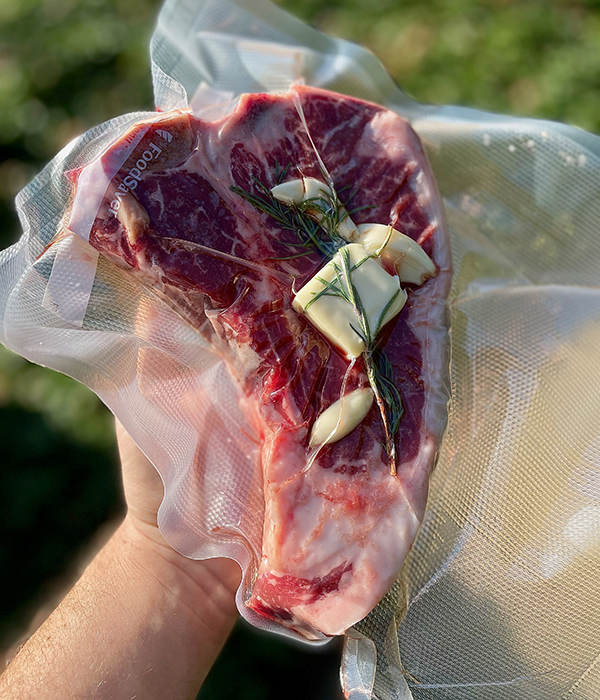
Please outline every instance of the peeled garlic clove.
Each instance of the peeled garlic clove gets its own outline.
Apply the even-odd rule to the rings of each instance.
[[[303,202],[312,199],[322,199],[326,207],[333,200],[331,188],[326,184],[313,178],[304,178],[305,194]],[[345,207],[341,206],[338,208],[339,223],[335,231],[339,236],[348,241],[354,241],[358,235],[358,231],[356,226],[350,217]],[[314,218],[319,221],[322,218],[318,209],[313,213],[317,215]]]
[[[310,200],[320,200],[324,203],[319,206],[318,201],[315,201],[315,208],[306,210],[307,214],[319,222],[323,219],[323,214],[320,210],[328,207],[333,199],[333,193],[328,184],[314,178],[302,178],[289,181],[276,186],[271,189],[272,195],[279,201],[289,206],[297,205]],[[341,237],[349,241],[355,240],[358,235],[357,229],[344,206],[340,206],[338,213],[340,220],[335,232]]]
[[[345,240],[351,242],[356,242],[359,236],[359,233],[357,228],[344,207],[341,207],[340,212],[340,221],[337,230],[338,235]]]
[[[135,243],[140,234],[147,230],[147,226],[150,222],[150,218],[145,208],[139,202],[137,198],[132,192],[128,192],[120,201],[120,205],[116,213],[116,217],[124,227],[131,245]]]
[[[332,191],[328,184],[325,183],[314,178],[303,178],[303,181],[305,192],[303,199],[304,202],[309,199],[318,198],[324,199],[324,201],[330,201],[332,198]]]
[[[299,204],[310,199],[321,199],[325,202],[330,201],[333,197],[331,189],[326,183],[313,178],[301,178],[282,183],[272,188],[271,192],[274,197],[285,204],[290,205]]]
[[[336,442],[346,436],[359,425],[369,412],[374,398],[373,391],[369,388],[354,390],[332,404],[318,416],[313,426],[310,438],[310,446],[314,446]]]
[[[418,251],[410,249],[403,258],[397,259],[395,264],[396,270],[402,282],[420,285],[428,279],[436,274],[436,269],[433,263],[419,246]]]
[[[306,192],[303,179],[296,179],[278,185],[272,188],[271,191],[272,195],[279,201],[289,206],[300,203],[304,200],[305,192]]]
[[[358,225],[359,237],[358,242],[362,244],[369,253],[382,258],[395,266],[398,275],[402,283],[421,284],[428,278],[436,274],[435,265],[417,242],[393,228],[382,224],[367,224]]]

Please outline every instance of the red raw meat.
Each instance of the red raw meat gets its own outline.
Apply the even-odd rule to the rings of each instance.
[[[181,111],[136,126],[101,158],[102,171],[112,179],[91,227],[90,244],[120,265],[128,267],[146,283],[160,289],[223,356],[246,396],[254,401],[264,441],[262,451],[265,509],[262,561],[248,606],[310,638],[341,633],[372,610],[397,576],[423,517],[430,473],[446,418],[447,339],[444,302],[450,281],[449,248],[439,196],[420,142],[408,124],[394,113],[379,106],[326,91],[299,86],[287,95],[259,94],[243,95],[231,115],[209,123]],[[349,361],[292,308],[293,286],[296,291],[326,263],[319,252],[282,261],[298,252],[296,235],[248,203],[232,186],[256,193],[258,181],[271,189],[281,168],[289,166],[286,180],[305,177],[323,178],[315,153],[315,146],[354,221],[390,224],[419,242],[436,264],[438,274],[419,287],[409,287],[406,307],[385,330],[385,349],[406,409],[396,439],[399,461],[398,476],[391,476],[381,417],[374,403],[366,418],[346,437],[323,448],[311,465],[307,460],[309,433],[317,415],[339,398],[344,380],[346,392],[369,386],[361,357],[349,371]],[[80,176],[76,202],[85,206],[88,177]],[[137,137],[142,139],[122,166],[123,149]],[[302,123],[295,99],[301,103],[307,126]]]

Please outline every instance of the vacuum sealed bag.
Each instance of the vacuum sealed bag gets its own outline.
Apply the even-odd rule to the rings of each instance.
[[[417,105],[399,91],[373,56],[356,46],[321,35],[266,2],[171,1],[164,6],[151,46],[157,113],[126,115],[95,128],[65,148],[16,199],[25,235],[0,258],[1,339],[11,350],[83,381],[103,399],[158,469],[166,486],[158,522],[168,542],[189,557],[230,556],[245,572],[237,600],[241,614],[260,627],[318,641],[346,630],[342,683],[348,698],[592,698],[598,694],[600,490],[598,153],[598,138],[559,124],[500,117],[466,109]],[[334,326],[328,304],[349,304],[367,324],[350,336]],[[366,313],[368,292],[357,280],[370,264],[387,292],[384,305]],[[444,421],[447,389],[452,393],[449,420],[426,506],[427,481]],[[349,495],[348,484],[365,484],[364,472],[373,466],[391,478]],[[449,309],[452,332],[451,382],[445,382],[445,315]],[[339,543],[373,536],[366,560],[339,547]],[[362,152],[375,161],[371,182],[352,180]],[[403,248],[399,222],[412,230],[420,250]],[[401,179],[392,197],[376,198],[384,179]],[[454,269],[449,305],[450,258],[437,188],[443,201]],[[433,176],[410,129],[397,116],[407,118],[427,149]],[[399,579],[393,580],[422,519],[423,523]],[[303,237],[281,223],[301,214]],[[404,293],[408,299],[401,314],[388,318]],[[148,226],[161,228],[160,242],[148,240]],[[358,122],[370,140],[351,137]],[[334,254],[327,270],[320,245]],[[308,523],[293,516],[303,502]],[[308,282],[312,297],[300,296]]]
[[[258,448],[258,461],[196,452],[192,462],[171,456],[170,472],[212,474],[216,484],[225,470],[234,491],[223,488],[217,503],[207,503],[215,521],[193,536],[197,547],[239,527],[238,541],[255,559],[257,573],[246,570],[243,614],[258,622],[256,613],[312,640],[341,633],[366,616],[396,579],[423,515],[429,476],[446,418],[447,344],[445,301],[450,281],[449,248],[439,196],[419,141],[406,122],[390,110],[329,91],[294,85],[287,93],[241,95],[231,112],[211,122],[177,109],[139,122],[85,169],[69,174],[74,183],[73,202],[56,246],[75,235],[144,285],[188,322],[231,375]],[[234,487],[245,478],[237,472],[255,475],[264,500],[262,539],[248,541],[245,523],[229,519],[241,496]],[[179,401],[179,388],[161,382],[160,362],[136,367],[138,386],[153,380],[153,390],[144,399],[160,407]],[[204,449],[206,434],[200,425],[195,442]],[[213,403],[220,402],[217,388],[205,398]],[[190,529],[186,514],[176,530]],[[239,425],[225,422],[227,432],[237,432]],[[180,503],[179,488],[166,497]],[[228,434],[211,436],[227,446]],[[51,274],[63,280],[59,262]]]

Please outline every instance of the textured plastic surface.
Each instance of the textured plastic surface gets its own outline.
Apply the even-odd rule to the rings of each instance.
[[[312,639],[341,633],[369,613],[396,578],[423,518],[430,472],[447,417],[448,340],[445,301],[451,282],[449,246],[439,196],[419,140],[404,120],[385,108],[331,92],[297,85],[288,93],[243,95],[232,112],[218,121],[204,121],[182,110],[167,111],[136,125],[81,171],[68,174],[77,181],[66,230],[87,242],[103,257],[154,291],[155,304],[168,303],[208,342],[211,351],[223,359],[244,397],[244,411],[255,420],[261,460],[229,452],[228,434],[209,435],[225,448],[171,454],[169,490],[159,518],[164,534],[182,553],[195,557],[213,554],[238,555],[218,539],[225,530],[236,536],[253,561],[261,554],[257,576],[244,567],[243,590],[253,592],[239,612],[248,617],[250,609]],[[294,292],[323,268],[323,255],[307,249],[298,257],[298,235],[257,210],[240,192],[256,191],[257,177],[267,190],[277,181],[277,162],[288,163],[288,172],[320,173],[318,154],[340,193],[360,179],[365,187],[347,199],[357,220],[389,221],[421,239],[438,267],[436,275],[411,293],[400,317],[391,324],[385,346],[386,358],[401,389],[404,412],[395,440],[399,456],[397,479],[381,446],[385,435],[376,405],[339,444],[308,446],[305,441],[316,417],[347,391],[369,384],[362,358],[348,362],[313,327],[293,310]],[[61,300],[56,310],[73,324],[81,306],[80,295],[73,295],[74,311],[54,288],[76,289],[76,251],[68,238],[62,241],[52,269],[52,300]],[[231,486],[257,474],[252,483],[263,485],[264,521],[263,538],[232,520],[240,499]],[[400,285],[356,243],[348,263],[359,266],[351,275],[364,309],[370,310],[371,286],[381,279]],[[198,490],[206,468],[223,481],[219,497],[205,495],[203,511],[193,508],[181,477],[194,472]],[[138,364],[145,384],[158,383],[162,405],[179,402],[176,384],[166,380],[159,362]],[[171,431],[171,425],[144,424],[153,435]],[[352,133],[341,152],[335,137],[341,130]],[[374,300],[381,307],[371,320],[372,334],[386,303]],[[210,399],[220,404],[217,383]],[[128,423],[130,410],[118,418]],[[240,429],[233,420],[227,431]]]
[[[158,107],[186,107],[189,98],[198,110],[224,105],[242,91],[284,90],[295,79],[385,104],[409,119],[425,143],[443,199],[451,232],[455,275],[450,306],[453,332],[452,401],[449,424],[433,480],[426,518],[400,581],[348,640],[342,672],[343,686],[353,700],[373,695],[380,700],[454,698],[580,700],[597,698],[600,691],[600,372],[600,139],[564,125],[503,117],[463,108],[419,106],[399,91],[373,56],[356,46],[323,36],[265,2],[173,0],[165,4],[153,42],[153,73]],[[57,174],[90,161],[141,115],[129,115],[93,130],[63,151],[17,199],[25,237],[1,256],[1,341],[29,358],[74,376],[92,387],[117,414],[123,397],[116,389],[114,376],[88,367],[120,366],[129,404],[139,410],[125,426],[160,466],[184,451],[224,449],[220,441],[198,446],[196,436],[202,423],[216,436],[237,409],[235,389],[230,385],[230,401],[215,407],[210,399],[215,381],[224,392],[228,379],[194,334],[164,305],[157,311],[150,292],[134,287],[126,275],[95,260],[81,260],[83,280],[96,273],[84,319],[59,288],[43,302],[54,257],[34,261],[56,232],[67,194]],[[248,552],[236,549],[238,528],[259,529],[262,506],[255,484],[230,485],[240,504],[230,523],[214,523],[225,546],[248,566]],[[153,362],[160,365],[168,382],[168,363],[181,360],[204,371],[174,378],[190,403],[177,411],[161,402],[160,388],[151,382]],[[113,327],[110,357],[95,337],[116,303],[123,319]],[[177,534],[179,509],[165,502],[160,526]],[[172,427],[171,437],[142,433],[137,421]],[[255,443],[240,430],[231,449],[251,455]],[[193,551],[193,538],[183,533],[178,547]],[[202,489],[215,492],[215,482],[208,470]],[[79,258],[68,249],[62,253],[73,267]],[[57,303],[64,323],[47,306]],[[164,471],[167,485],[177,477]]]

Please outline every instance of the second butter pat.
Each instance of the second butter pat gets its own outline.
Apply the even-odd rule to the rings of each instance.
[[[294,308],[305,315],[312,324],[335,345],[344,351],[349,358],[358,357],[365,349],[365,343],[352,327],[360,329],[358,315],[353,305],[339,296],[323,295],[314,300],[326,287],[324,282],[333,282],[336,278],[335,266],[343,267],[339,251],[296,295],[293,304]],[[358,265],[351,273],[351,280],[365,312],[373,338],[380,321],[381,328],[398,314],[406,302],[406,294],[400,287],[400,278],[388,274],[375,259],[371,258],[362,245],[350,244],[345,247],[349,255],[350,269]],[[393,302],[382,317],[383,312],[392,299],[397,295]]]

